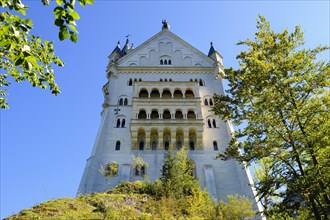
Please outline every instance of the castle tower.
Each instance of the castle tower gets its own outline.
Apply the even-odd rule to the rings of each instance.
[[[231,137],[232,128],[230,124],[221,120],[210,111],[213,104],[212,97],[214,93],[223,94],[222,78],[224,75],[221,55],[216,51],[212,44],[207,56],[170,31],[168,22],[163,21],[163,26],[161,31],[134,49],[129,43],[128,38],[122,50],[119,43],[109,56],[109,63],[106,70],[107,82],[103,87],[104,100],[100,126],[91,155],[88,159],[78,192],[82,194],[104,191],[113,187],[122,181],[133,181],[142,179],[139,172],[136,172],[133,168],[132,156],[140,156],[150,166],[144,171],[152,182],[160,176],[160,172],[166,151],[171,147],[178,149],[185,145],[189,150],[189,157],[196,165],[195,175],[199,176],[201,187],[207,187],[208,193],[219,200],[226,200],[228,194],[246,195],[250,200],[255,200],[249,182],[250,178],[248,170],[234,160],[223,161],[214,159],[217,154],[224,151]],[[118,172],[116,176],[106,178],[99,169],[114,161],[118,163]]]

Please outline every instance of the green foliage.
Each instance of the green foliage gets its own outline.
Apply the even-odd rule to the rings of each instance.
[[[193,168],[187,157],[187,152],[184,150],[179,150],[174,158],[172,151],[167,154],[165,158],[171,158],[170,162],[166,159],[164,165],[166,167],[172,166],[176,169],[171,169],[164,173],[161,179],[154,182],[147,181],[144,183],[141,181],[120,183],[113,189],[103,193],[95,193],[83,196],[73,199],[59,199],[46,202],[38,205],[29,209],[23,210],[19,213],[7,218],[8,220],[21,219],[124,219],[217,219],[221,220],[234,219],[248,219],[254,216],[253,210],[251,212],[252,203],[245,198],[239,198],[236,196],[228,197],[229,204],[222,202],[219,204],[212,200],[207,192],[200,190],[199,182],[192,177],[191,172]],[[183,181],[181,184],[177,180]],[[180,193],[178,196],[174,193]],[[144,160],[137,159],[141,162]],[[180,190],[175,189],[180,187]],[[170,183],[174,185],[167,185]]]
[[[223,159],[235,158],[239,161],[248,163],[255,162],[261,165],[256,174],[255,186],[259,197],[265,208],[265,214],[269,217],[276,216],[287,219],[291,217],[304,216],[310,219],[328,219],[330,211],[330,174],[329,170],[330,141],[329,137],[330,123],[330,92],[329,88],[330,68],[329,61],[318,61],[316,56],[330,47],[318,47],[314,49],[303,49],[304,41],[300,27],[296,27],[292,34],[285,30],[281,33],[276,33],[271,30],[269,22],[263,17],[259,15],[254,41],[248,39],[237,44],[247,46],[247,51],[242,52],[237,56],[240,66],[239,70],[227,69],[225,78],[229,81],[231,89],[227,90],[227,95],[214,95],[215,104],[213,111],[225,120],[230,120],[237,125],[244,125],[244,128],[234,133],[225,153],[218,156]],[[241,154],[238,149],[242,149]]]
[[[124,182],[119,184],[113,189],[108,192],[115,193],[123,193],[128,194],[132,193],[135,194],[139,194],[143,191],[144,183],[141,181],[137,181],[133,182]]]
[[[107,163],[104,167],[102,166],[101,165],[100,171],[103,175],[109,177],[113,177],[118,175],[118,171],[119,167],[117,162]]]
[[[179,198],[184,196],[188,196],[200,191],[200,186],[198,180],[193,176],[194,164],[187,156],[187,150],[181,147],[181,150],[177,151],[175,158],[172,151],[170,149],[165,155],[164,164],[162,168],[162,174],[160,179],[163,185],[164,194],[168,197],[173,196]]]
[[[229,195],[228,198],[228,203],[221,201],[219,206],[221,211],[222,217],[223,219],[228,220],[242,220],[247,219],[252,217],[256,214],[254,210],[251,209],[252,205],[252,202],[247,199],[245,196],[238,198],[238,195]]]
[[[79,14],[75,11],[75,0],[56,0],[56,2],[58,6],[54,8],[54,12],[55,18],[54,24],[59,27],[59,38],[60,40],[64,40],[68,38],[70,35],[70,40],[73,42],[77,42],[78,38],[77,33],[78,35],[78,32],[76,28],[76,21],[80,19],[80,18]],[[85,6],[87,4],[93,4],[95,0],[78,0],[81,6]],[[47,3],[45,4],[44,2],[44,5],[48,5]]]
[[[63,62],[55,55],[53,43],[30,34],[33,24],[31,19],[21,18],[26,16],[26,10],[29,8],[19,0],[0,0],[0,6],[6,10],[1,12],[0,15],[0,78],[0,108],[9,108],[7,100],[8,92],[6,88],[10,85],[11,78],[17,82],[28,81],[34,87],[39,87],[43,89],[49,88],[54,96],[60,93],[59,87],[55,81],[55,76],[53,66],[64,66]],[[75,21],[80,19],[79,14],[74,9],[75,1],[58,0],[55,2],[59,5],[54,9],[55,17],[55,25],[59,27],[59,38],[63,40],[69,37],[72,42],[78,41],[76,25]],[[93,0],[79,0],[81,5],[92,4]],[[49,5],[51,0],[43,0],[43,5]]]
[[[148,163],[143,160],[144,159],[138,156],[137,157],[133,156],[132,158],[133,162],[133,168],[136,172],[136,174],[137,174],[145,178],[146,178],[146,174],[145,171],[148,167]]]

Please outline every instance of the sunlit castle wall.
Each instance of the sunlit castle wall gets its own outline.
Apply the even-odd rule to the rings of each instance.
[[[207,189],[211,196],[219,200],[226,200],[229,194],[245,195],[254,201],[253,191],[249,185],[249,173],[244,167],[233,160],[226,161],[216,160],[216,155],[224,150],[230,139],[231,129],[228,123],[220,120],[211,110],[214,94],[223,94],[222,78],[223,74],[222,56],[211,46],[207,56],[170,31],[165,23],[161,31],[136,48],[131,47],[128,38],[123,48],[118,44],[109,56],[109,63],[106,74],[108,81],[103,88],[104,100],[100,126],[91,155],[87,160],[86,167],[77,193],[83,194],[108,190],[125,181],[143,180],[141,173],[134,169],[132,156],[140,156],[148,165],[144,171],[151,182],[160,177],[165,154],[169,148],[178,149],[185,147],[189,149],[189,157],[196,166],[194,173],[199,179],[202,187]],[[117,175],[110,177],[105,176],[101,171],[106,165],[114,162],[118,162],[118,170]]]

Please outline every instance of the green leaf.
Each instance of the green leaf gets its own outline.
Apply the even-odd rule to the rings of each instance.
[[[62,26],[60,29],[59,35],[59,39],[62,41],[66,39],[68,36],[68,31],[66,26]]]
[[[31,63],[34,67],[37,67],[38,65],[36,58],[33,56],[29,56],[25,58],[25,59]]]
[[[78,33],[78,31],[74,25],[69,25],[70,29],[74,31],[76,33]]]
[[[60,7],[63,3],[63,0],[56,0],[56,2]]]
[[[72,32],[70,32],[70,40],[75,43],[78,41],[78,37],[76,33]]]
[[[71,11],[70,14],[75,20],[79,20],[80,18],[79,14],[75,11]]]
[[[24,63],[25,70],[26,69],[29,71],[33,70],[32,69],[32,64],[30,62],[26,61]]]
[[[79,0],[79,2],[81,6],[85,6],[86,4],[86,0]]]
[[[94,0],[86,0],[86,3],[89,4],[93,4],[94,2]]]
[[[57,56],[54,60],[54,63],[59,66],[64,66],[64,64]]]
[[[62,11],[65,9],[63,8],[58,6],[54,8],[54,13],[56,18],[60,18],[62,15]]]
[[[15,60],[14,65],[17,66],[18,66],[24,62],[24,59],[21,57],[19,57],[19,58]]]
[[[64,22],[64,20],[59,18],[55,20],[54,24],[59,27],[63,26]]]

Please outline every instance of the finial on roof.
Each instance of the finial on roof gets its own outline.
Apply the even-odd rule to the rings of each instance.
[[[117,45],[113,51],[112,52],[112,53],[117,52],[120,54],[121,54],[120,44],[120,40],[119,42],[118,40]]]
[[[162,30],[166,29],[166,30],[170,29],[170,26],[168,22],[166,21],[168,20],[162,20],[162,25],[163,23]]]
[[[134,46],[132,42],[131,47],[131,49],[134,49]]]
[[[130,49],[129,42],[129,38],[130,34],[129,33],[126,37],[126,39],[127,37],[126,42],[121,52],[122,56],[126,55],[129,51]]]
[[[126,36],[126,44],[130,43],[129,42],[129,37],[132,35],[129,34],[127,35]]]
[[[211,40],[210,45],[210,47],[208,55],[210,58],[210,54],[211,55],[215,52],[216,52],[215,48],[213,47],[213,43]]]

